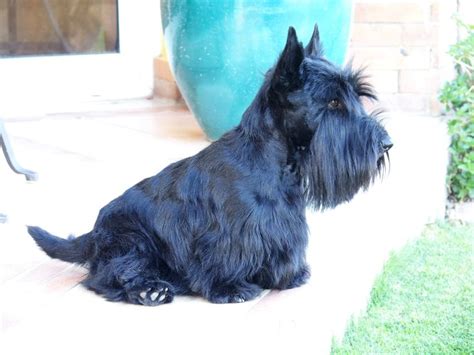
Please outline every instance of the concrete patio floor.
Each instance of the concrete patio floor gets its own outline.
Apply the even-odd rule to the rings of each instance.
[[[138,100],[98,104],[80,112],[7,119],[6,124],[19,163],[39,173],[39,181],[31,183],[9,170],[4,159],[0,157],[0,213],[7,214],[8,222],[0,225],[1,290],[0,297],[2,323],[0,353],[5,354],[79,354],[156,352],[174,354],[192,353],[197,354],[324,354],[329,352],[332,336],[340,336],[351,316],[364,309],[373,282],[391,251],[399,248],[420,233],[424,225],[444,216],[444,177],[447,160],[448,139],[445,126],[438,118],[413,116],[403,113],[388,114],[385,124],[395,144],[391,152],[391,166],[384,179],[349,203],[324,213],[307,211],[311,234],[308,258],[312,268],[312,278],[308,284],[296,290],[265,292],[259,299],[242,304],[214,305],[196,297],[177,297],[172,304],[151,308],[108,302],[78,285],[85,272],[82,268],[47,258],[26,234],[25,224],[39,225],[60,236],[79,235],[90,230],[101,207],[143,178],[154,174],[173,161],[192,155],[209,144],[190,113],[184,108],[165,101]]]

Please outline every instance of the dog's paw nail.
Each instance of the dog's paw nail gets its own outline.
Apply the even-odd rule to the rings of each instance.
[[[245,298],[243,296],[239,295],[235,295],[231,297],[230,301],[233,303],[241,303],[245,302]]]
[[[142,299],[145,299],[147,294],[147,291],[143,291],[139,294]]]
[[[167,286],[164,290],[164,292],[169,292],[167,291],[169,290]]]
[[[157,298],[159,294],[158,292],[154,292],[150,295],[150,299],[153,301],[155,301]]]
[[[166,294],[161,294],[159,298],[158,299],[159,302],[161,302],[166,298]]]

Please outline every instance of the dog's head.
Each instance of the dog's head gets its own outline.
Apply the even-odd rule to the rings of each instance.
[[[373,100],[377,99],[375,93],[361,70],[353,70],[350,65],[340,68],[323,57],[318,29],[316,25],[313,34],[306,48],[298,41],[295,30],[290,26],[285,47],[276,64],[267,74],[265,95],[275,126],[286,140],[294,164],[301,174],[308,204],[318,208],[334,207],[342,202],[349,201],[360,188],[367,188],[374,179],[384,168],[385,156],[392,145],[390,138],[376,114],[367,114],[361,101],[364,97]]]

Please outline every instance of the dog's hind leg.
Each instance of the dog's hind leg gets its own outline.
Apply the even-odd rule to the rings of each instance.
[[[172,302],[174,295],[174,287],[169,283],[162,280],[139,276],[133,279],[133,281],[125,286],[128,302],[135,304],[139,304],[147,306],[156,306],[158,305]]]
[[[111,301],[121,301],[149,306],[155,306],[172,302],[175,294],[184,294],[186,290],[176,276],[169,272],[166,267],[161,267],[151,262],[149,258],[142,257],[137,253],[133,251],[123,256],[113,258],[105,263],[102,262],[92,266],[89,276],[82,282],[86,287],[102,295],[107,299]]]

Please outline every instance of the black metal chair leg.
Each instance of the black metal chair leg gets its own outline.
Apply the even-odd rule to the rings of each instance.
[[[38,177],[37,173],[23,168],[19,165],[15,158],[6,132],[5,127],[1,119],[0,120],[0,144],[3,150],[4,155],[10,168],[16,173],[24,175],[28,181],[37,181]]]

